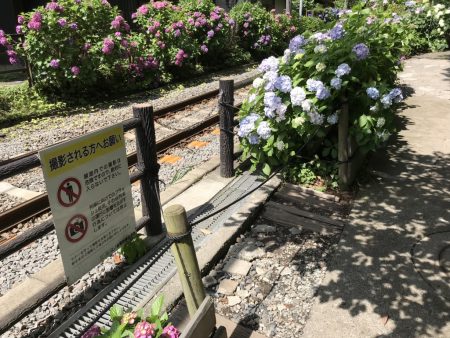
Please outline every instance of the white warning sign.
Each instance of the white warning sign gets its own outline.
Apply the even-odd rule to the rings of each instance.
[[[72,284],[109,255],[135,233],[135,222],[129,178],[123,130],[122,125],[116,125],[57,145],[39,152],[57,236],[68,284]]]

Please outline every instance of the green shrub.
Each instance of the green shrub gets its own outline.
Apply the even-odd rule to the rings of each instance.
[[[305,16],[300,19],[299,28],[300,26],[300,33],[307,33],[316,32],[321,30],[325,27],[325,23],[320,18],[316,17],[311,17]]]
[[[245,1],[239,3],[233,7],[230,13],[231,18],[234,20],[236,28],[235,29],[238,39],[237,41],[240,47],[250,52],[252,56],[258,58],[269,55],[271,53],[273,42],[272,30],[273,18],[270,13],[266,11],[264,7],[259,3],[253,3]]]
[[[262,62],[259,68],[263,73],[262,77],[255,80],[249,98],[242,104],[239,132],[244,155],[250,157],[254,168],[262,164],[264,174],[270,174],[274,167],[287,164],[294,157],[305,155],[304,144],[318,140],[323,144],[329,142],[323,157],[332,160],[336,157],[336,141],[326,136],[335,134],[337,123],[343,108],[343,101],[348,101],[350,120],[349,132],[355,139],[361,151],[366,152],[373,150],[385,142],[393,130],[393,107],[403,99],[401,89],[395,88],[396,74],[401,68],[399,60],[404,51],[402,40],[404,33],[403,26],[393,21],[384,21],[384,17],[391,17],[393,13],[385,13],[383,9],[374,8],[354,7],[352,13],[345,15],[342,21],[326,31],[295,37],[289,45],[289,52],[279,59],[270,57]]]
[[[80,1],[74,0],[61,0],[57,2],[50,2],[45,6],[39,7],[32,12],[23,14],[18,17],[18,24],[17,31],[24,34],[24,42],[13,45],[10,39],[6,46],[20,56],[26,57],[32,65],[33,80],[37,88],[46,92],[69,95],[74,93],[91,92],[103,88],[108,88],[126,75],[131,53],[126,38],[130,27],[120,15],[117,8],[110,6],[108,2],[99,0]]]

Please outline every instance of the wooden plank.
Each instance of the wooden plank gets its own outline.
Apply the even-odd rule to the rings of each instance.
[[[214,303],[212,298],[207,296],[200,306],[195,315],[190,321],[183,332],[180,338],[209,338],[214,330],[216,324],[216,320],[214,308]]]
[[[331,226],[313,219],[308,219],[291,213],[280,207],[279,208],[280,204],[272,205],[266,205],[266,209],[262,216],[266,219],[275,223],[286,226],[291,227],[296,227],[316,232],[323,234],[330,234],[338,232],[340,228],[333,226]]]
[[[284,185],[290,189],[297,190],[298,190],[307,194],[317,196],[317,197],[336,202],[340,202],[340,198],[337,196],[329,194],[310,188],[304,187],[300,185],[296,185],[289,183],[285,183]]]
[[[318,208],[330,211],[339,211],[342,206],[338,203],[312,195],[306,193],[300,190],[290,186],[283,186],[274,196],[282,200],[296,204],[300,206],[304,209],[308,203],[312,208]]]
[[[269,201],[266,205],[266,207],[280,208],[281,209],[292,214],[300,216],[306,218],[315,220],[334,226],[342,228],[344,226],[343,222],[324,216],[314,213],[308,211],[302,210],[294,206],[289,206],[281,204],[271,201]]]

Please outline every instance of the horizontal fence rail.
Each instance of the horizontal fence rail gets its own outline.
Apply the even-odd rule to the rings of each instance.
[[[43,193],[0,214],[0,231],[5,231],[13,228],[17,225],[28,221],[34,217],[50,210],[49,202],[47,193]],[[51,232],[54,228],[53,220],[51,218],[46,221],[32,228],[0,245],[0,260],[12,254],[37,239]],[[156,142],[156,149],[157,153],[161,153],[175,146],[186,139],[196,135],[219,122],[219,114],[216,114],[201,122],[196,124]],[[17,174],[40,166],[40,161],[37,155],[38,151],[34,151],[15,158],[0,162],[0,180],[13,176]],[[190,98],[161,109],[155,110],[154,116],[161,116],[184,108],[189,105],[202,100],[213,97],[219,94],[219,88],[200,95]],[[140,118],[131,118],[122,122],[125,133],[142,125]],[[127,157],[129,169],[138,163],[138,157],[136,152],[132,152]],[[139,180],[143,177],[144,173],[138,170],[130,174],[130,182],[133,183]],[[145,217],[138,222],[137,231],[147,226],[151,221],[149,217]],[[247,86],[253,81],[253,77],[237,83],[235,87],[240,88]]]

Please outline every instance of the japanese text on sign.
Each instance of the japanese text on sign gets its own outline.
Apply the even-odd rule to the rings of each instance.
[[[46,182],[47,189],[65,272],[69,284],[74,282],[109,255],[119,246],[129,239],[135,233],[135,222],[122,125],[116,125],[43,150],[39,153]]]

